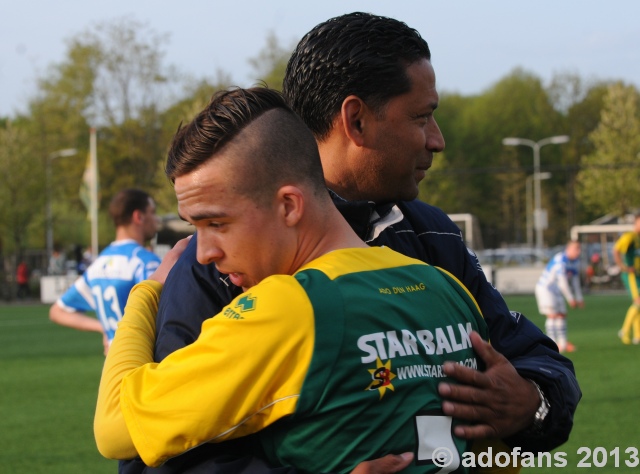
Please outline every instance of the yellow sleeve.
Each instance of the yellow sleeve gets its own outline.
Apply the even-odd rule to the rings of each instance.
[[[155,339],[155,321],[162,284],[148,280],[135,285],[128,298],[124,316],[120,323],[114,340],[106,358],[101,378],[94,422],[94,434],[99,452],[105,457],[113,459],[129,459],[135,457],[137,454],[120,408],[120,395],[122,379],[133,370],[153,360],[153,354]]]
[[[624,256],[628,250],[634,238],[633,233],[625,233],[614,243],[614,249],[616,250]]]
[[[313,310],[306,294],[294,278],[287,276],[276,276],[269,278],[237,298],[217,315],[204,323],[200,337],[192,344],[170,355],[160,363],[144,364],[124,377],[121,388],[120,405],[129,433],[138,453],[147,465],[157,466],[169,459],[205,442],[220,441],[253,433],[294,412],[313,352],[314,340]]]

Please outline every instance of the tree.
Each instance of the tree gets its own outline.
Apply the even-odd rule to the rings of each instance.
[[[28,121],[29,134],[34,142],[34,152],[44,160],[53,151],[64,148],[75,148],[79,150],[75,157],[56,160],[52,175],[54,228],[54,235],[80,243],[85,242],[85,233],[77,230],[86,228],[86,211],[80,201],[78,192],[86,162],[90,126],[98,129],[98,161],[100,181],[101,223],[105,220],[106,204],[119,189],[133,186],[152,191],[155,184],[155,176],[159,169],[158,163],[163,160],[166,145],[164,141],[161,114],[170,99],[171,88],[176,80],[174,69],[163,64],[163,48],[167,35],[159,35],[145,25],[133,19],[122,18],[97,24],[68,40],[65,60],[51,65],[38,82],[39,92],[30,102]],[[100,225],[100,243],[113,237],[113,231],[109,225]]]
[[[269,87],[277,90],[281,90],[288,60],[297,42],[293,42],[289,47],[282,47],[278,39],[273,32],[270,32],[267,37],[265,46],[256,57],[249,59],[249,63],[253,66],[255,76],[257,81],[263,82]]]
[[[487,246],[499,246],[505,243],[523,243],[526,234],[525,185],[527,176],[532,174],[533,167],[531,150],[502,146],[502,139],[509,136],[537,139],[557,133],[560,128],[561,114],[553,108],[550,99],[537,76],[516,68],[512,73],[498,82],[480,95],[468,97],[443,93],[436,116],[446,141],[446,166],[440,172],[428,173],[422,188],[426,190],[421,194],[430,197],[426,200],[449,213],[472,213],[478,217],[483,231],[483,240]],[[433,183],[443,179],[448,180],[454,179],[456,184],[444,183],[450,194],[431,197],[429,189],[439,187]],[[545,153],[543,163],[551,162],[552,153]]]
[[[167,106],[169,91],[176,78],[173,68],[163,64],[164,52],[162,48],[169,37],[155,33],[145,25],[133,20],[123,18],[117,21],[98,24],[96,28],[87,31],[72,43],[72,48],[91,48],[94,52],[96,63],[92,113],[94,122],[98,129],[98,144],[102,197],[107,200],[121,188],[134,186],[149,190],[153,187],[158,160],[162,160],[165,144],[162,140],[161,111]]]
[[[116,20],[99,23],[69,41],[69,62],[75,63],[74,58],[84,51],[88,51],[93,76],[91,120],[95,126],[115,126],[125,124],[133,119],[144,120],[149,110],[160,108],[167,101],[163,94],[168,91],[167,87],[175,77],[175,71],[172,67],[163,65],[164,52],[162,48],[168,39],[167,35],[158,34],[145,24],[129,18],[124,17]]]
[[[101,199],[104,205],[120,188],[134,186],[149,189],[153,186],[158,161],[162,159],[165,145],[162,141],[161,111],[167,106],[172,85],[176,81],[174,69],[163,64],[164,53],[162,48],[167,39],[167,35],[159,35],[145,25],[133,19],[123,18],[99,23],[70,39],[65,60],[51,67],[47,76],[40,81],[40,96],[32,102],[31,117],[46,117],[51,126],[41,126],[41,135],[53,136],[52,128],[57,131],[72,129],[81,134],[83,149],[87,150],[89,127],[94,126],[98,131],[98,159],[100,179]],[[60,162],[60,168],[79,180],[76,185],[67,186],[67,197],[81,210],[77,193],[84,164],[82,160]],[[47,149],[56,149],[48,144]]]
[[[31,242],[29,231],[31,225],[41,214],[36,211],[44,208],[44,195],[42,185],[44,181],[44,167],[39,155],[34,152],[31,140],[23,127],[15,126],[10,122],[6,122],[4,127],[0,127],[0,167],[3,171],[0,175],[0,226],[0,248],[8,253],[14,253],[20,256]],[[5,237],[9,240],[4,245]]]
[[[577,224],[588,222],[600,216],[592,210],[582,205],[581,201],[576,198],[576,189],[577,177],[581,164],[582,157],[593,152],[593,143],[588,139],[588,135],[595,129],[599,122],[603,101],[608,84],[599,82],[587,83],[579,77],[561,73],[553,78],[550,88],[550,92],[555,108],[563,111],[565,125],[560,128],[571,137],[571,142],[563,146],[562,160],[557,167],[549,168],[553,173],[553,178],[550,182],[552,202],[566,203],[566,230]]]
[[[582,168],[578,177],[578,195],[583,200],[583,204],[603,213],[612,213],[620,216],[640,206],[640,198],[638,194],[638,183],[640,183],[640,118],[639,113],[640,95],[635,87],[618,82],[609,86],[598,126],[589,136],[594,146],[594,152],[582,158]]]
[[[175,213],[177,204],[175,194],[172,186],[166,177],[164,170],[166,159],[166,155],[174,135],[180,126],[185,125],[193,119],[209,102],[214,94],[229,87],[232,81],[229,75],[219,71],[214,83],[204,80],[186,85],[181,98],[164,111],[161,116],[162,130],[162,142],[164,146],[162,157],[158,162],[153,185],[154,191],[153,196],[158,207],[158,214]]]

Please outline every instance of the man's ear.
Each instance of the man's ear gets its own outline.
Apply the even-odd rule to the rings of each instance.
[[[341,109],[341,119],[345,135],[357,146],[364,146],[364,136],[365,128],[372,116],[368,107],[358,96],[350,95],[343,101]]]
[[[298,223],[303,217],[305,209],[305,195],[299,187],[291,185],[287,185],[282,187],[278,190],[277,197],[279,208],[279,212],[284,220],[285,225],[292,227],[298,224]]]
[[[131,222],[134,224],[141,224],[143,219],[143,212],[140,210],[134,210],[132,214]]]

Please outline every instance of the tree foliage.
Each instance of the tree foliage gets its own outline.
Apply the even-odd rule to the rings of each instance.
[[[102,206],[121,188],[134,186],[152,191],[158,160],[162,159],[164,148],[161,115],[169,102],[170,91],[175,74],[172,68],[164,65],[162,47],[168,37],[159,35],[145,25],[132,19],[123,18],[111,21],[99,23],[70,39],[65,60],[52,66],[47,76],[40,81],[40,94],[31,105],[32,116],[36,122],[43,116],[40,135],[52,136],[51,130],[75,130],[75,137],[69,135],[64,146],[68,147],[74,141],[86,154],[90,126],[98,128],[98,157]],[[76,186],[67,186],[65,197],[80,206],[77,194],[85,159],[73,161],[67,160],[58,167],[67,175],[78,179]],[[64,145],[52,146],[47,139],[47,149],[52,150]]]
[[[639,113],[640,95],[635,88],[618,82],[609,86],[600,117],[600,122],[594,131],[588,135],[594,147],[594,151],[582,159],[583,168],[578,177],[579,182],[578,193],[585,205],[604,213],[624,214],[640,207],[640,198],[638,194],[638,183],[640,183],[640,117]]]
[[[23,253],[28,244],[34,244],[29,238],[29,228],[38,216],[42,216],[42,212],[33,212],[44,210],[45,202],[45,194],[43,190],[44,174],[43,157],[33,150],[33,144],[24,128],[8,122],[4,127],[0,128],[0,168],[4,170],[0,175],[0,244],[0,249],[5,248],[10,252],[15,252],[19,255]],[[5,237],[7,241],[3,244]]]
[[[215,79],[186,78],[164,61],[164,48],[169,38],[134,20],[122,18],[97,24],[68,40],[65,59],[50,66],[38,81],[39,87],[24,115],[0,120],[0,161],[4,171],[0,181],[0,229],[12,248],[27,245],[44,246],[45,161],[56,150],[75,147],[77,155],[52,160],[51,188],[53,192],[54,234],[60,242],[87,244],[89,227],[78,194],[89,146],[89,127],[98,129],[98,157],[101,193],[100,244],[105,245],[113,236],[105,213],[106,203],[117,190],[131,186],[143,188],[155,197],[160,213],[175,212],[175,192],[163,173],[167,150],[179,124],[188,122],[205,106],[215,92],[234,84],[229,75],[219,70]],[[517,68],[483,92],[470,96],[442,93],[436,117],[446,140],[446,151],[435,156],[433,165],[420,187],[420,198],[450,213],[472,213],[479,217],[486,246],[525,243],[527,214],[525,184],[533,172],[532,148],[503,146],[502,139],[510,136],[537,140],[562,133],[571,136],[570,144],[544,147],[541,154],[541,171],[552,172],[552,179],[543,181],[543,207],[548,210],[550,224],[544,236],[548,245],[563,243],[571,227],[612,211],[620,213],[639,205],[634,191],[638,184],[640,142],[637,89],[627,85],[590,84],[573,74],[556,75],[546,88],[537,75]],[[255,82],[280,90],[286,65],[294,45],[284,46],[272,32],[251,62]]]
[[[92,80],[90,121],[96,126],[108,126],[112,127],[128,123],[132,120],[148,122],[150,111],[162,108],[168,98],[167,86],[175,74],[174,69],[163,64],[164,55],[163,46],[168,40],[168,36],[158,34],[146,25],[135,20],[124,17],[112,21],[99,23],[69,41],[68,64],[76,66],[75,58],[87,52],[91,66]]]
[[[157,163],[153,186],[154,191],[153,195],[158,207],[158,213],[176,213],[177,203],[173,187],[166,177],[164,170],[166,155],[173,137],[179,127],[189,122],[206,106],[216,92],[227,89],[231,84],[231,77],[220,72],[214,83],[204,80],[186,85],[181,98],[177,100],[163,112],[161,119],[162,127],[162,142],[164,146],[161,158]]]
[[[521,69],[516,69],[482,94],[469,97],[443,94],[436,114],[446,141],[446,164],[441,168],[430,171],[424,184],[421,196],[425,196],[427,201],[442,208],[449,213],[472,213],[478,217],[482,227],[484,243],[490,246],[498,246],[511,242],[523,243],[526,237],[525,181],[533,171],[532,149],[518,149],[502,146],[502,139],[506,137],[518,137],[539,140],[562,129],[562,116],[554,107],[539,78]],[[449,196],[439,195],[431,196],[429,189],[443,186],[452,191]],[[551,154],[544,154],[544,163],[551,161]],[[446,183],[440,186],[433,183],[442,180]],[[556,160],[559,152],[555,151]]]
[[[295,46],[295,42],[289,48],[281,46],[279,39],[272,31],[267,36],[265,45],[255,58],[249,58],[249,62],[252,66],[254,70],[254,75],[257,81],[265,84],[272,89],[281,90],[288,60]]]

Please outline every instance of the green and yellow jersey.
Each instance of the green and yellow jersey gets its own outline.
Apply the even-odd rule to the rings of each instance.
[[[621,254],[624,264],[630,267],[633,267],[636,275],[640,275],[640,235],[635,232],[626,232],[616,242],[613,247]]]
[[[377,458],[388,453],[415,452],[416,460],[406,472],[466,472],[459,466],[462,453],[471,449],[469,443],[452,435],[456,421],[442,414],[437,384],[447,379],[441,367],[448,360],[477,369],[479,364],[468,335],[477,330],[486,340],[489,334],[479,309],[467,290],[449,273],[383,247],[335,250],[307,264],[292,276],[277,275],[268,278],[234,300],[215,317],[204,322],[199,340],[167,357],[162,363],[148,363],[130,371],[120,354],[110,354],[112,364],[127,372],[120,386],[120,408],[137,452],[147,464],[153,466],[203,443],[220,441],[257,432],[269,460],[275,464],[292,465],[309,472],[348,472],[363,460]],[[138,344],[128,326],[149,323],[143,314],[159,293],[153,284],[143,283],[130,294],[128,311],[115,339],[133,337],[128,343]],[[451,456],[448,470],[434,464],[434,456]],[[148,341],[140,341],[140,360],[148,358]]]
[[[618,239],[614,245],[614,249],[619,252],[625,265],[634,269],[634,273],[622,272],[621,277],[625,286],[631,295],[632,299],[638,298],[640,283],[638,277],[640,277],[640,235],[635,232],[626,232]]]

